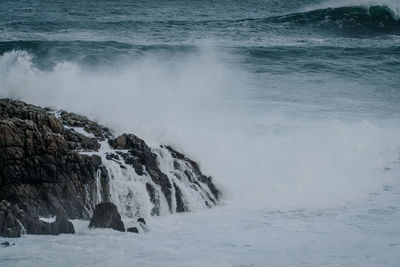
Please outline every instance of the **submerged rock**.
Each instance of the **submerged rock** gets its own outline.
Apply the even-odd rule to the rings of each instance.
[[[4,242],[0,244],[2,247],[6,247],[13,246],[16,244],[14,243],[10,244],[7,240],[6,242]]]
[[[142,229],[143,229],[144,232],[147,232],[148,230],[146,222],[144,219],[145,218],[138,218],[137,221]]]
[[[134,233],[139,233],[139,231],[137,227],[131,227],[126,229],[128,230],[126,231]]]
[[[101,203],[97,205],[94,211],[94,213],[90,221],[89,228],[109,228],[120,231],[125,231],[125,228],[120,215],[118,212],[117,208],[113,203],[109,202],[107,203]]]
[[[144,218],[138,218],[137,220],[138,222],[143,224],[146,225],[146,220],[145,222]]]

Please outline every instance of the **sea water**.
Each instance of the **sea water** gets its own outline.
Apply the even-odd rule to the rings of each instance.
[[[400,3],[395,0],[353,1],[325,0],[183,1],[43,1],[0,1],[0,96],[79,113],[111,128],[114,133],[133,132],[155,147],[161,144],[172,145],[198,162],[204,173],[211,175],[223,194],[218,207],[186,213],[147,218],[149,233],[132,235],[109,230],[88,230],[86,221],[74,221],[77,234],[56,236],[26,236],[11,240],[14,246],[0,249],[0,266],[250,266],[398,266],[400,258],[400,165]]]

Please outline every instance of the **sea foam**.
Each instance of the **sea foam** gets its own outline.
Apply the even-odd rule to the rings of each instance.
[[[207,48],[189,56],[159,60],[150,56],[138,60],[132,59],[129,64],[117,65],[113,68],[93,69],[84,68],[73,62],[60,62],[51,70],[42,70],[36,67],[29,53],[22,51],[5,52],[0,58],[0,97],[16,98],[35,104],[64,109],[85,115],[111,127],[116,133],[132,132],[154,145],[171,144],[198,162],[206,174],[211,175],[224,194],[223,202],[245,207],[268,207],[272,208],[318,206],[316,207],[334,206],[362,198],[392,181],[397,174],[400,129],[398,120],[358,119],[346,119],[312,116],[302,113],[301,109],[294,115],[287,115],[286,111],[293,106],[298,108],[301,103],[282,103],[267,112],[254,109],[251,94],[248,90],[249,78],[245,70],[225,64],[216,54],[214,48]],[[314,114],[319,112],[316,106]]]

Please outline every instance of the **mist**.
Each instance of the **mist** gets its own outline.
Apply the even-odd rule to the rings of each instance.
[[[219,57],[216,48],[204,47],[195,53],[160,59],[149,55],[138,59],[132,58],[114,66],[90,68],[69,61],[57,63],[51,70],[42,70],[35,66],[32,55],[23,51],[6,52],[0,58],[0,97],[18,99],[37,105],[63,109],[85,115],[112,129],[115,135],[125,132],[133,132],[154,146],[161,144],[172,145],[197,161],[206,174],[211,175],[223,193],[222,203],[240,208],[255,209],[267,208],[272,209],[337,206],[347,202],[365,198],[372,192],[391,182],[399,172],[390,168],[398,159],[400,127],[398,121],[384,121],[367,119],[351,120],[313,116],[300,112],[289,116],[286,111],[294,103],[288,103],[267,108],[267,113],[253,108],[254,100],[247,89],[252,88],[251,77],[246,70]],[[255,90],[268,90],[268,83]]]

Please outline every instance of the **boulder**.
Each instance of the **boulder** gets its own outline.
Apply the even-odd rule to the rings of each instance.
[[[0,211],[0,236],[7,237],[20,237],[21,235],[23,230],[21,225],[18,221],[17,217],[9,210],[5,211]]]
[[[138,222],[143,224],[146,225],[146,222],[144,218],[138,218],[137,220]]]
[[[139,231],[137,227],[131,227],[126,229],[128,230],[126,231],[134,233],[139,233]]]
[[[15,243],[10,244],[7,240],[6,242],[4,242],[0,244],[2,247],[6,247],[15,245]]]
[[[101,203],[96,205],[93,215],[90,221],[89,228],[109,228],[120,231],[125,231],[125,228],[120,215],[118,212],[117,208],[113,203],[109,202],[105,203]]]
[[[68,219],[65,213],[64,214],[63,212],[56,216],[56,221],[51,223],[52,230],[54,234],[74,234],[75,232],[73,224]]]
[[[0,236],[7,237],[21,237],[22,234],[54,235],[56,235],[64,233],[71,234],[75,233],[73,225],[68,219],[64,213],[60,213],[55,222],[50,223],[46,222],[40,220],[37,214],[32,213],[21,210],[17,204],[13,204],[10,202],[3,200],[0,204]]]

